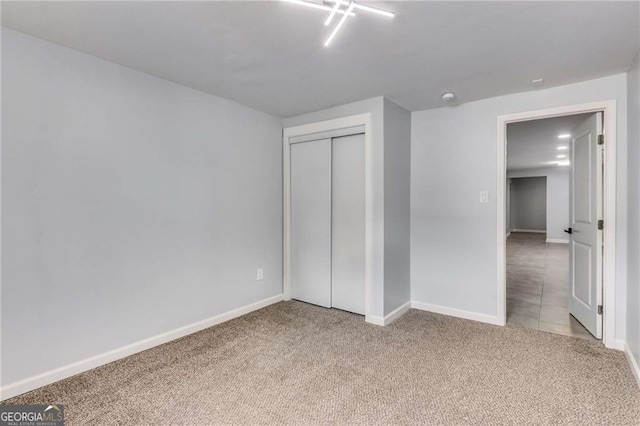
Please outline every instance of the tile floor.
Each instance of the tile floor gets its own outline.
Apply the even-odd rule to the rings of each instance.
[[[507,240],[507,324],[543,330],[556,333],[595,340],[593,336],[576,320],[569,313],[569,289],[568,280],[569,254],[568,245],[564,244],[546,243],[546,234],[528,233],[512,233]]]

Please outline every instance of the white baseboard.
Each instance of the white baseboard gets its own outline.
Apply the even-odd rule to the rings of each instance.
[[[452,308],[422,302],[412,301],[410,306],[415,309],[461,318],[497,325],[504,325],[497,316],[495,316]]]
[[[568,244],[569,242],[569,240],[561,239],[557,239],[547,238],[546,241],[548,243],[553,243]]]
[[[635,358],[628,345],[625,342],[624,347],[624,351],[629,363],[631,369],[635,377],[637,383],[640,388],[640,366],[639,362]]]
[[[605,347],[621,351],[625,351],[626,343],[624,340],[623,340],[618,339],[614,340],[612,345],[608,346],[605,343]]]
[[[370,316],[365,316],[365,322],[375,325],[382,326],[384,326],[384,317],[372,315],[368,315]]]
[[[534,233],[547,233],[547,231],[545,230],[539,230],[521,229],[514,229],[510,232],[515,232]]]
[[[210,318],[187,325],[134,343],[117,349],[40,374],[5,386],[0,389],[0,401],[4,400],[78,374],[134,354],[222,323],[283,300],[283,295],[279,294]]]
[[[400,306],[390,313],[389,314],[385,316],[384,321],[385,321],[385,325],[387,325],[399,318],[407,312],[411,307],[411,302],[409,301],[404,304]]]
[[[397,308],[393,311],[383,317],[377,316],[372,315],[365,318],[365,321],[372,324],[382,326],[388,325],[395,320],[399,318],[407,312],[411,307],[411,302],[406,302],[406,303]]]

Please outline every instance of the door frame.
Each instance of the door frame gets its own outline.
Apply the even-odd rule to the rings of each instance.
[[[291,300],[291,196],[290,139],[296,137],[360,126],[364,126],[365,152],[365,261],[365,321],[370,322],[372,315],[372,299],[373,231],[373,166],[371,128],[371,113],[365,113],[356,115],[291,127],[283,128],[283,223],[284,232],[283,243],[283,292],[284,300]]]
[[[506,136],[507,124],[531,120],[594,112],[603,112],[604,118],[603,132],[605,136],[603,203],[603,218],[605,225],[603,232],[603,241],[605,249],[603,256],[603,270],[602,289],[604,310],[603,315],[603,343],[608,348],[620,349],[615,340],[616,300],[616,277],[615,273],[616,259],[616,187],[617,167],[616,156],[616,100],[603,101],[523,112],[497,116],[497,185],[496,189],[497,209],[497,317],[502,325],[506,324],[506,241],[505,237],[506,221],[506,189],[507,143]]]

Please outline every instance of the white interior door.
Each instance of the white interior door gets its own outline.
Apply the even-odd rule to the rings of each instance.
[[[598,229],[598,220],[602,218],[603,149],[598,143],[598,136],[602,134],[602,113],[595,113],[572,131],[571,158],[570,213],[570,313],[591,333],[598,338],[602,338],[602,317],[598,312],[598,307],[602,302],[602,231]]]
[[[333,161],[332,172],[332,286],[331,303],[333,307],[364,315],[365,307],[365,193],[364,134],[357,134],[333,139],[332,157]]]
[[[331,307],[331,168],[331,138],[309,142],[292,144],[290,149],[291,165],[291,240],[291,298],[326,307]]]

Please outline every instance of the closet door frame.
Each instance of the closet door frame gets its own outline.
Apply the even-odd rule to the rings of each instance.
[[[283,202],[284,206],[283,269],[283,300],[291,300],[291,159],[290,155],[291,139],[303,136],[360,126],[364,126],[365,176],[365,321],[371,322],[372,292],[373,214],[373,164],[371,132],[371,113],[366,113],[346,117],[287,128],[283,129]]]

